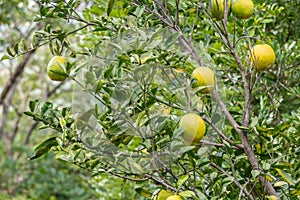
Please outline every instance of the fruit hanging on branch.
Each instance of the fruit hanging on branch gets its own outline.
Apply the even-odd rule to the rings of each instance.
[[[203,138],[206,131],[206,126],[202,118],[198,115],[194,113],[187,113],[189,114],[185,114],[181,119],[179,123],[179,127],[183,127],[184,128],[183,137],[184,141],[188,144],[190,144],[194,142],[198,142]]]
[[[254,10],[254,5],[252,1],[250,0],[233,0],[231,6],[231,10],[234,16],[240,19],[246,19],[250,17],[253,14]]]
[[[211,68],[207,67],[198,67],[192,72],[191,76],[192,80],[192,87],[196,88],[201,87],[205,87],[202,89],[200,88],[200,92],[203,93],[208,93],[212,91],[214,89],[215,85],[215,77],[214,72]]]
[[[154,200],[165,200],[169,197],[174,195],[174,193],[166,190],[161,190],[158,194],[156,199]]]
[[[171,195],[173,196],[169,196],[166,200],[183,200],[183,198],[179,195]]]
[[[68,60],[68,59],[62,56],[54,56],[49,62],[47,68],[47,73],[50,79],[54,81],[63,81],[68,77],[69,73],[69,69],[67,68]]]
[[[211,12],[212,17],[218,20],[220,20],[224,18],[225,11],[226,5],[226,0],[211,0],[210,4]],[[227,1],[228,10],[227,14],[229,13],[230,9],[230,0]]]
[[[275,62],[276,57],[273,49],[270,45],[266,44],[257,44],[259,45],[255,45],[251,50],[251,61],[253,66],[260,72],[266,69],[272,64]]]

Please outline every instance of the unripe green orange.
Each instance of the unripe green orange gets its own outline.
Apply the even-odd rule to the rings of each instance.
[[[274,63],[276,58],[275,53],[271,46],[270,46],[267,44],[257,44],[259,45],[255,45],[251,50],[251,60],[252,64],[258,71],[262,71],[266,69],[273,63]]]
[[[233,0],[232,4],[231,5],[231,10],[232,12],[237,18],[242,19],[246,19],[250,17],[253,14],[254,10],[254,5],[252,1],[250,0]]]
[[[68,76],[69,72],[66,69],[67,64],[68,62],[67,58],[66,58],[62,56],[54,56],[49,62],[47,66],[47,73],[50,79],[56,81],[61,81],[65,80]]]
[[[211,5],[210,3],[211,9],[211,13],[212,17],[218,20],[220,20],[224,18],[224,14],[226,5],[226,0],[211,0]],[[228,0],[228,14],[230,10],[230,0]]]
[[[180,119],[179,126],[184,128],[183,137],[184,141],[189,144],[190,144],[193,142],[199,142],[204,136],[206,130],[206,126],[202,118],[198,115],[194,113],[189,113],[187,114],[186,114]]]
[[[194,81],[191,86],[196,88],[202,86],[206,86],[208,87],[204,89],[200,92],[208,93],[214,89],[215,83],[215,78],[214,71],[211,69],[207,67],[198,67],[192,72],[191,77]]]

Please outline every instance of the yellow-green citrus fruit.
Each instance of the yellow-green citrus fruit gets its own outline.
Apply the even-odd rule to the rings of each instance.
[[[157,200],[165,200],[170,196],[174,195],[175,194],[169,191],[163,190],[162,190],[158,193]]]
[[[66,79],[68,74],[70,73],[65,70],[68,61],[65,57],[61,56],[54,56],[49,62],[47,68],[47,73],[50,79],[56,81],[62,81]]]
[[[194,113],[189,113],[187,114],[186,114],[180,119],[179,126],[184,128],[183,137],[184,141],[189,144],[190,144],[193,142],[199,142],[204,136],[206,130],[206,126],[202,118],[198,115]]]
[[[214,71],[211,69],[207,67],[198,67],[192,72],[191,77],[193,80],[194,78],[194,82],[192,84],[193,87],[207,86],[207,88],[203,89],[201,92],[207,93],[214,89],[215,83],[215,78]]]
[[[218,20],[220,20],[224,18],[224,13],[226,5],[226,0],[211,0],[211,13],[212,17]],[[230,10],[230,0],[228,0],[228,14]]]
[[[166,200],[183,200],[183,198],[179,195],[171,195],[173,196],[169,196]]]
[[[252,1],[250,0],[233,0],[232,4],[231,5],[231,10],[232,12],[237,18],[242,19],[246,19],[250,17],[253,13],[254,9],[254,5]]]
[[[255,45],[251,50],[251,60],[252,64],[258,71],[262,71],[268,68],[271,64],[275,62],[276,57],[274,51],[271,46],[270,46],[266,44],[257,44],[259,45]]]

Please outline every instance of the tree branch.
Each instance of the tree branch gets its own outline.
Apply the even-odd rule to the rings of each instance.
[[[250,106],[250,92],[249,85],[247,79],[247,74],[241,60],[240,59],[236,51],[235,52],[235,48],[230,41],[228,32],[227,31],[226,24],[223,20],[222,26],[223,24],[223,32],[218,32],[224,42],[228,47],[235,60],[238,65],[242,78],[244,89],[244,93],[245,105],[243,117],[242,124],[244,127],[248,127],[250,118],[250,112],[249,114]],[[218,91],[213,91],[213,95],[219,104],[223,112],[235,130],[236,130],[240,137],[242,141],[244,149],[245,152],[253,169],[260,169],[257,159],[254,153],[253,149],[251,149],[247,135],[240,129],[237,123],[231,115],[227,109],[225,105],[220,98]],[[271,183],[262,176],[259,176],[259,179],[262,185],[265,185],[267,190],[268,194],[278,196],[276,192]],[[218,28],[216,25],[216,29],[218,30]]]
[[[231,43],[228,32],[227,31],[226,23],[225,22],[224,23],[225,19],[222,24],[223,26],[223,33],[220,32],[218,33],[223,35],[223,39],[224,41],[227,45],[237,64],[239,68],[242,78],[242,80],[244,88],[244,93],[245,105],[243,117],[242,124],[244,127],[248,127],[249,122],[250,118],[249,110],[250,108],[250,93],[249,84],[247,78],[247,74],[241,60],[238,55],[235,49],[235,46]]]
[[[243,149],[244,148],[243,145],[235,144],[234,145],[234,141],[233,141],[225,135],[218,129],[214,123],[204,115],[203,117],[202,115],[203,120],[207,122],[222,138],[223,139],[233,145],[239,149]]]
[[[224,43],[229,49],[239,67],[240,71],[242,75],[242,79],[244,88],[244,93],[245,105],[242,124],[243,126],[248,127],[249,122],[250,118],[249,114],[250,104],[250,92],[249,85],[247,81],[247,74],[243,65],[236,51],[229,38],[229,35],[226,27],[227,19],[225,15],[225,20],[222,23],[223,29],[220,28],[217,23],[211,19],[210,15],[208,15]],[[224,103],[221,99],[217,90],[212,91],[212,95],[216,101],[219,105],[222,111],[234,129],[239,135],[241,139],[245,154],[246,154],[253,169],[260,169],[258,162],[253,150],[251,149],[248,138],[245,132],[238,127],[240,127],[228,110]],[[171,31],[180,33],[181,35],[179,38],[180,41],[186,49],[190,52],[192,56],[198,63],[198,64],[202,65],[202,62],[195,50],[192,44],[184,38],[179,27],[175,27],[174,23],[170,23],[170,21],[166,21],[166,18],[169,18],[161,15],[156,12],[154,12],[145,6],[145,11],[151,14],[155,14],[157,18],[161,20],[161,22],[168,26]],[[268,194],[278,196],[275,190],[270,182],[266,180],[263,176],[259,176],[259,179],[262,185],[265,185],[267,190]],[[135,2],[131,3],[136,6],[140,4]],[[228,1],[225,2],[228,4]],[[202,4],[201,2],[198,3]]]
[[[34,49],[25,54],[21,62],[17,67],[9,81],[3,89],[1,94],[0,97],[0,105],[3,104],[6,97],[10,90],[13,86],[18,77],[21,77],[23,73],[24,69],[26,65],[30,59],[31,57],[34,53],[36,49]],[[42,23],[38,23],[36,26],[38,31],[39,30],[42,28]],[[39,42],[38,40],[37,45]]]
[[[3,102],[3,112],[2,119],[0,122],[0,136],[5,139],[6,139],[6,146],[7,154],[11,157],[13,156],[12,145],[12,138],[5,130],[5,126],[9,112],[9,106],[11,105],[12,101],[14,95],[16,90],[17,84],[19,81],[16,81],[12,86],[8,97],[7,102]],[[17,79],[19,80],[19,78]]]
[[[177,191],[177,189],[171,185],[170,185],[163,180],[161,180],[151,175],[147,174],[145,176],[150,179],[154,181],[156,183],[163,186],[167,189],[171,190],[175,192]]]
[[[31,51],[24,56],[21,62],[16,69],[14,73],[10,79],[7,85],[4,87],[0,96],[0,105],[3,104],[6,97],[11,89],[14,85],[18,77],[22,76],[24,69],[28,61],[29,61],[35,50],[33,51]]]

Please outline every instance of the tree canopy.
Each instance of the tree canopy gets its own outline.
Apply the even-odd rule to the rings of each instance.
[[[231,9],[232,2],[224,0],[219,6],[215,1],[187,1],[101,0],[87,1],[42,0],[38,1],[12,1],[3,3],[0,21],[4,21],[11,30],[11,42],[3,32],[3,43],[6,50],[1,59],[4,67],[12,63],[18,66],[11,69],[3,67],[3,76],[0,101],[3,116],[0,128],[1,140],[12,142],[18,132],[8,119],[25,119],[33,124],[29,130],[39,127],[40,134],[36,134],[36,146],[29,162],[35,162],[50,151],[56,159],[68,162],[71,170],[74,164],[85,170],[82,175],[91,174],[90,187],[98,188],[97,183],[103,183],[98,194],[107,189],[105,199],[164,199],[173,194],[178,194],[186,199],[296,199],[300,197],[299,145],[300,121],[300,91],[299,80],[300,48],[299,1],[254,1],[254,12],[248,19],[239,19]],[[199,140],[186,140],[183,136],[189,128],[180,126],[180,121],[186,113],[193,113],[202,118],[206,126],[204,137]],[[275,53],[275,62],[262,71],[257,66],[259,56],[253,56],[253,46],[267,43]],[[46,74],[48,62],[53,56],[63,56],[68,62],[59,62],[50,72],[64,78],[52,82]],[[208,86],[205,74],[196,76],[192,75],[197,67],[205,67],[213,71],[213,83]],[[125,191],[121,196],[119,191],[113,187],[109,179],[129,185],[124,190],[135,190],[134,194]],[[18,89],[18,97],[12,96],[19,83],[24,90]],[[91,191],[81,198],[95,198]],[[21,16],[28,10],[32,13],[26,19]],[[191,119],[191,127],[201,126]],[[7,145],[5,151],[13,152],[12,146]],[[25,145],[32,133],[27,132]],[[27,83],[36,90],[29,91]],[[14,8],[11,16],[8,8]],[[216,16],[213,9],[222,14]],[[1,25],[1,30],[8,29]],[[53,198],[61,199],[54,194]],[[14,33],[13,28],[18,28]]]

